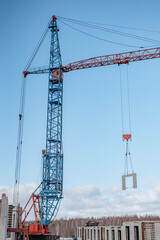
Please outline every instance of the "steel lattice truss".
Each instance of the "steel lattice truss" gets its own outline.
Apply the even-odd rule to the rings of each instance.
[[[160,47],[156,47],[158,48],[153,48],[141,50],[115,54],[100,56],[82,60],[70,63],[68,65],[64,66],[61,68],[63,72],[69,72],[75,70],[85,69],[98,67],[111,65],[115,65],[115,64],[119,65],[123,64],[127,64],[131,62],[146,60],[157,58],[160,58]],[[48,68],[44,69],[38,68],[37,70],[31,71],[26,72],[26,74],[38,74],[47,73],[51,70]]]
[[[138,61],[145,60],[149,59],[158,58],[160,57],[160,48],[150,48],[152,49],[147,49],[143,50],[128,52],[102,56],[96,57],[91,58],[78,61],[71,63],[66,66],[63,67],[64,71],[67,72],[74,70],[84,69],[96,67],[111,65],[118,64],[118,65],[122,64],[126,64],[126,63]]]
[[[52,218],[59,202],[62,197],[63,183],[63,163],[62,140],[62,110],[63,88],[63,78],[61,69],[62,65],[59,43],[58,35],[58,31],[57,27],[56,18],[53,18],[49,27],[51,30],[51,37],[50,60],[50,64],[48,92],[48,104],[47,123],[46,146],[46,150],[43,150],[43,171],[42,188],[40,193],[41,201],[41,225],[48,225]]]

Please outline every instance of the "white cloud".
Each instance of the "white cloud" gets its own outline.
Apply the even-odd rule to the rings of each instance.
[[[66,198],[67,197],[72,197],[77,199],[77,198],[79,199],[82,195],[85,198],[91,198],[93,199],[99,197],[100,193],[101,194],[99,189],[96,186],[92,185],[85,185],[85,187],[83,186],[77,186],[76,188],[72,188],[68,190],[65,191]]]
[[[12,187],[4,186],[0,186],[0,199],[3,193],[4,193],[8,196],[9,202],[11,205],[13,201],[13,188]]]
[[[61,217],[65,214],[65,216],[69,216],[76,217],[74,216],[85,217],[89,217],[94,216],[96,217],[113,215],[136,214],[140,215],[149,214],[160,214],[160,182],[151,178],[150,178],[147,190],[131,189],[124,191],[121,190],[121,187],[116,185],[106,189],[101,190],[96,187],[92,185],[82,186],[77,187],[64,192],[64,200],[62,201],[62,205],[59,212],[58,216]],[[153,182],[153,184],[150,183]]]
[[[153,180],[154,184],[149,184],[149,185],[147,190],[134,190],[132,189],[122,192],[120,186],[113,186],[109,188],[102,190],[97,187],[93,185],[78,186],[64,191],[64,197],[61,203],[57,218],[68,217],[66,218],[75,217],[95,217],[116,215],[133,214],[142,214],[140,215],[149,214],[160,214],[160,182]],[[20,185],[20,202],[23,207],[37,186],[35,183],[29,183],[25,185]],[[5,186],[0,186],[0,195],[5,192],[9,198],[9,202],[12,203],[13,188]]]
[[[29,184],[21,185],[19,187],[19,202],[20,202],[22,206],[24,206],[33,192],[37,187],[37,184],[35,183],[27,183]],[[13,187],[5,186],[0,186],[0,198],[2,194],[5,193],[8,197],[9,204],[13,204]]]
[[[37,184],[35,183],[27,183],[29,184],[21,185],[19,187],[19,201],[23,209],[24,205],[25,206],[31,195],[37,187]],[[0,199],[3,193],[5,193],[7,195],[9,203],[11,206],[13,203],[13,187],[4,186],[0,186]],[[33,219],[33,212],[31,212],[30,217],[29,215],[28,219]]]

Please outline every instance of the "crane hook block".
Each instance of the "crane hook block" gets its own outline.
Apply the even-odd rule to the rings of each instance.
[[[44,153],[46,152],[44,148],[42,151],[42,154],[46,154]]]
[[[123,141],[125,140],[129,141],[127,140],[131,140],[132,135],[130,134],[123,134]]]

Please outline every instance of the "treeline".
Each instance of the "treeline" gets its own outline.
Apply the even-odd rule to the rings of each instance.
[[[145,216],[140,216],[138,217],[137,215],[127,216],[128,215],[119,217],[114,216],[110,217],[94,218],[75,218],[66,220],[66,219],[55,220],[53,224],[52,222],[50,225],[50,231],[52,234],[56,234],[61,236],[59,237],[64,237],[68,238],[74,236],[72,235],[76,235],[78,225],[79,226],[83,226],[89,221],[94,221],[92,220],[99,222],[99,226],[122,226],[123,224],[123,222],[132,221],[144,221],[142,220],[151,221],[160,221],[160,217],[158,216],[147,215]]]

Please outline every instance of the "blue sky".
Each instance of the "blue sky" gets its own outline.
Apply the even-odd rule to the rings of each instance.
[[[52,15],[66,17],[74,19],[135,28],[148,29],[155,31],[160,31],[159,26],[159,1],[106,1],[102,0],[98,1],[41,1],[20,1],[0,1],[0,22],[1,36],[0,41],[1,63],[1,83],[0,106],[1,111],[0,138],[1,153],[0,186],[13,187],[18,125],[18,120],[22,72]],[[118,65],[72,72],[64,74],[63,136],[64,152],[64,188],[66,194],[80,186],[93,186],[100,191],[116,186],[121,187],[121,178],[124,168],[124,161],[125,145],[122,140],[120,93],[120,75]],[[160,159],[159,151],[160,139],[160,130],[159,126],[160,118],[159,108],[160,98],[160,76],[159,59],[128,64],[128,68],[130,88],[131,116],[133,139],[131,146],[131,152],[135,171],[138,177],[138,190],[129,190],[129,194],[138,195],[138,191],[149,191],[151,182],[159,187],[160,177],[159,173]],[[27,84],[22,160],[21,175],[21,184],[40,183],[41,159],[41,151],[45,146],[46,122],[47,90],[48,75],[38,76],[28,76]],[[137,48],[133,48],[111,44],[84,35],[69,28],[58,21],[61,52],[63,65],[74,61],[96,56],[126,51],[137,50]],[[140,46],[149,46],[149,43],[91,30],[91,34],[122,43]],[[49,33],[32,67],[45,65],[49,58],[50,35]],[[160,33],[121,29],[117,28],[118,30],[159,40]],[[122,66],[122,79],[126,81],[126,66]],[[90,29],[83,28],[86,33]]]

